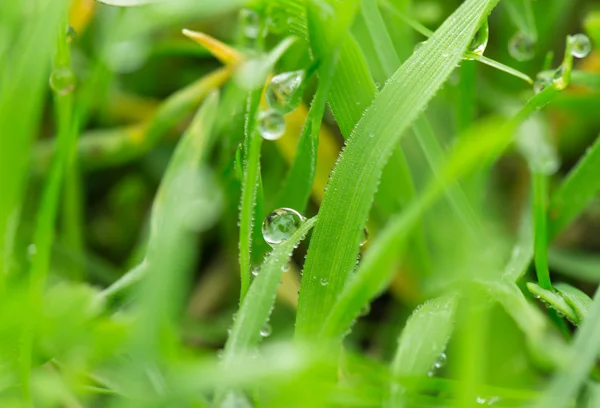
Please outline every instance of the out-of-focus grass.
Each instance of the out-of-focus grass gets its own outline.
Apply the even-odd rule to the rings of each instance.
[[[600,77],[598,6],[590,1],[477,0],[348,0],[200,0],[34,0],[5,2],[0,9],[0,407],[210,407],[509,406],[596,407],[599,386],[598,273],[598,176]],[[301,106],[280,120],[288,125],[282,140],[263,139],[264,124],[265,87],[275,74],[304,70]],[[262,220],[277,207],[291,207],[304,215],[283,242],[269,247],[261,234]],[[591,38],[589,57],[573,59],[574,34],[583,32]],[[486,18],[490,26],[487,47],[480,56],[471,41]],[[514,50],[516,38],[529,38],[532,49]],[[538,93],[526,82],[548,78]]]

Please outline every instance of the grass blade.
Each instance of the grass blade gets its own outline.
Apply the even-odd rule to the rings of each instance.
[[[551,198],[548,211],[549,215],[549,223],[548,228],[550,237],[554,237],[570,223],[574,220],[576,216],[584,210],[600,189],[600,177],[598,177],[600,170],[600,137],[598,137],[594,143],[588,150],[584,156],[571,171]]]
[[[390,221],[387,226],[373,243],[361,262],[358,269],[339,295],[324,323],[321,335],[325,338],[341,338],[359,314],[362,307],[385,288],[392,277],[391,264],[405,250],[406,239],[419,218],[420,214],[430,207],[444,192],[446,187],[456,182],[458,178],[473,171],[476,167],[498,155],[511,140],[511,127],[503,128],[493,121],[476,128],[457,145],[440,174],[429,186],[409,207]],[[485,139],[477,138],[482,132],[488,135]]]
[[[424,377],[431,371],[434,365],[444,351],[449,340],[454,327],[454,317],[458,302],[458,296],[450,294],[429,301],[416,309],[408,320],[399,340],[398,347],[391,366],[392,377],[398,381],[403,377]],[[401,388],[393,383],[390,398],[390,406],[398,406],[402,400]]]
[[[454,69],[482,20],[490,12],[498,1],[492,0],[481,2],[470,0],[463,4],[440,28],[424,46],[407,60],[390,79],[357,125],[334,171],[320,211],[320,216],[310,245],[304,272],[305,280],[300,295],[296,329],[300,336],[314,336],[320,329],[319,317],[324,311],[329,310],[346,282],[348,275],[354,266],[362,233],[375,192],[375,187],[390,153],[406,129],[417,116]],[[329,284],[325,286],[320,285],[320,279],[327,279]]]
[[[570,348],[571,355],[568,363],[553,378],[547,390],[544,394],[538,401],[534,408],[543,408],[551,406],[554,408],[564,408],[570,405],[573,401],[577,392],[584,383],[595,363],[597,357],[600,352],[600,327],[597,323],[600,319],[600,291],[596,291],[593,302],[589,310],[588,314],[575,335],[574,340]]]
[[[583,280],[587,282],[594,283],[600,282],[600,257],[581,252],[575,252],[558,249],[550,249],[548,256],[548,260],[550,265],[554,271],[557,271],[564,275]]]

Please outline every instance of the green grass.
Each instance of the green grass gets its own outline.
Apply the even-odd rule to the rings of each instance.
[[[152,0],[34,0],[0,5],[0,407],[456,407],[595,407],[599,399],[600,301],[596,287],[600,282],[598,195],[600,188],[599,5],[587,0],[573,4],[559,0],[347,0]],[[278,141],[263,138],[260,112],[267,109],[264,89],[274,74],[304,70],[301,106],[285,116],[286,132]],[[263,220],[277,208],[292,208],[303,216],[282,242],[269,247],[262,235]],[[517,32],[535,41],[535,53],[527,62],[514,59],[508,46]],[[592,39],[590,56],[574,59],[575,34],[584,32]],[[490,35],[482,56],[474,52],[470,43],[487,19]],[[536,94],[531,83],[548,78]],[[57,73],[75,73],[60,84]]]

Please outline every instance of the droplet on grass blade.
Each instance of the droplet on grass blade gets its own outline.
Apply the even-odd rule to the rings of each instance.
[[[305,71],[299,70],[300,71],[287,72],[279,74],[273,77],[266,89],[266,101],[269,107],[283,114],[291,112],[297,107],[301,100],[305,75]]]
[[[263,337],[267,337],[271,335],[272,331],[272,326],[268,323],[266,323],[262,328],[260,331],[260,335]]]
[[[553,78],[554,73],[550,71],[543,71],[538,74],[533,86],[534,91],[536,94],[539,93],[549,86],[553,85],[552,84]]]
[[[415,44],[414,48],[414,52],[416,52],[426,44],[426,41],[421,41],[423,42],[417,42],[419,43]]]
[[[520,61],[526,61],[530,60],[534,57],[535,53],[535,41],[528,35],[522,32],[518,32],[513,35],[508,44],[508,49],[509,53],[515,60]]]
[[[279,112],[273,109],[269,109],[260,112],[259,115],[258,126],[258,130],[260,134],[264,139],[269,140],[276,140],[280,138],[285,131],[285,123],[283,115]]]
[[[323,286],[327,286],[328,284],[328,279],[326,278],[321,278],[320,280],[320,284]]]
[[[264,220],[262,226],[262,234],[265,241],[271,245],[276,245],[290,238],[293,233],[301,226],[304,221],[304,217],[294,210],[289,208],[283,208],[272,211]]]
[[[260,19],[259,15],[255,12],[251,10],[247,9],[241,9],[240,12],[241,27],[243,27],[243,32],[244,36],[251,39],[255,39],[259,36],[260,30]]]
[[[72,92],[75,88],[76,82],[76,78],[74,73],[71,68],[67,67],[58,67],[52,71],[49,79],[49,83],[52,90],[60,95],[66,95]]]
[[[583,58],[589,55],[591,51],[592,47],[590,39],[584,34],[577,34],[570,37],[570,39],[572,46],[571,55],[577,58]]]
[[[360,247],[362,247],[368,242],[369,236],[369,232],[367,228],[365,227],[363,230],[362,236],[361,239]]]
[[[489,25],[487,19],[486,19],[477,32],[471,42],[467,50],[470,53],[474,54],[478,56],[482,56],[487,46],[488,41],[489,37]],[[473,58],[467,56],[465,59],[472,60]]]

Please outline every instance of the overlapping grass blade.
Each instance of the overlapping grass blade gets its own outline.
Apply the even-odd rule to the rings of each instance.
[[[320,216],[310,245],[304,272],[304,282],[300,295],[297,323],[297,331],[300,336],[315,336],[322,325],[318,316],[329,310],[343,287],[355,263],[361,234],[372,202],[378,180],[390,154],[403,133],[438,90],[458,63],[480,23],[498,2],[494,0],[479,2],[471,0],[464,3],[446,21],[426,44],[409,58],[396,72],[373,102],[354,130],[334,171],[320,211]],[[323,287],[319,282],[322,278],[328,280],[329,284]]]
[[[596,283],[600,282],[600,257],[586,253],[575,251],[571,251],[554,248],[550,248],[548,255],[548,260],[550,265],[553,270],[564,275],[592,283]]]
[[[554,237],[579,215],[586,207],[595,196],[600,189],[600,177],[597,176],[600,172],[600,137],[598,137],[594,143],[588,150],[585,155],[570,172],[566,178],[561,184],[557,191],[553,194],[549,204],[549,220],[548,231],[550,237]]]
[[[559,372],[554,377],[545,393],[538,401],[534,408],[542,408],[550,406],[554,408],[564,408],[572,404],[577,392],[583,385],[596,361],[597,357],[600,352],[600,326],[598,322],[600,319],[600,291],[597,291],[592,304],[585,319],[576,333],[573,342],[570,347],[570,355],[568,363],[563,367],[559,368]]]
[[[398,347],[391,366],[393,380],[398,381],[403,377],[425,377],[433,369],[436,362],[444,351],[449,340],[454,327],[455,314],[459,297],[453,293],[429,301],[416,309],[408,320],[400,336]],[[401,403],[403,391],[397,384],[392,384],[390,396],[390,406],[395,407]]]

